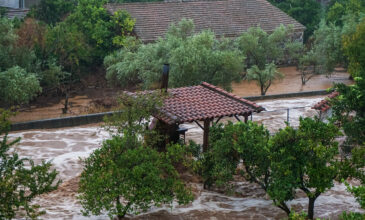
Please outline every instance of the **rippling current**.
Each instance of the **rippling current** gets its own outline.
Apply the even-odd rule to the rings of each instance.
[[[41,219],[109,219],[106,215],[99,216],[83,217],[80,211],[81,207],[76,198],[79,178],[82,168],[79,158],[85,158],[94,150],[99,147],[101,142],[109,137],[108,133],[96,125],[61,129],[35,130],[11,133],[10,137],[21,137],[22,139],[16,149],[21,156],[31,157],[37,164],[42,160],[52,161],[53,166],[59,173],[59,177],[63,182],[58,190],[39,197],[35,200],[47,212]],[[173,205],[173,207],[154,207],[146,213],[138,216],[128,216],[137,219],[280,219],[286,217],[285,213],[275,206],[258,186],[244,181],[234,182],[234,196],[225,195],[217,192],[204,190],[199,182],[193,182],[191,185],[196,199],[191,204],[184,206]],[[297,126],[299,116],[313,116],[318,113],[310,108],[324,97],[311,97],[307,98],[266,101],[256,102],[270,111],[275,112],[254,114],[252,120],[265,124],[272,133],[284,127],[287,119],[287,108],[306,106],[307,107],[289,110],[290,125]],[[343,184],[336,183],[334,187],[319,197],[315,204],[315,217],[336,219],[344,211],[362,211],[352,195],[347,192]],[[189,128],[186,137],[200,143],[202,142],[202,131],[196,124],[186,124],[182,126]],[[298,192],[297,198],[289,203],[294,210],[299,211],[307,209],[307,199],[302,193]],[[237,119],[226,119],[222,122],[229,120],[235,121]]]

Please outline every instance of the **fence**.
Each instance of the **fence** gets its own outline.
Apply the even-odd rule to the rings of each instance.
[[[288,124],[293,127],[299,127],[299,117],[310,117],[319,116],[318,111],[312,109],[312,105],[307,105],[305,106],[294,107],[288,108],[284,108],[272,110],[264,111],[259,113],[255,113],[251,115],[250,120],[253,121],[258,122],[264,125],[272,132],[276,132],[281,128],[285,128],[286,124]]]

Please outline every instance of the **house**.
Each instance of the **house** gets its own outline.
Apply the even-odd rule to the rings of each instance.
[[[6,8],[6,14],[8,18],[12,19],[16,17],[19,18],[24,18],[29,11],[30,8],[40,2],[40,0],[0,0],[0,7]]]
[[[41,1],[39,0],[0,0],[0,7],[5,7],[15,9],[23,9],[27,8],[28,9],[32,7],[32,6],[37,4]]]
[[[118,10],[127,10],[136,21],[134,31],[138,38],[146,43],[155,41],[160,37],[164,36],[170,24],[177,23],[184,18],[193,20],[195,24],[195,30],[199,32],[205,29],[209,29],[213,31],[218,38],[223,37],[236,38],[251,27],[259,26],[267,32],[271,32],[276,28],[282,24],[286,26],[293,25],[295,32],[295,37],[301,41],[305,27],[285,13],[265,0],[166,0],[163,2],[149,2],[127,3],[110,3],[105,6],[110,13],[114,13]]]

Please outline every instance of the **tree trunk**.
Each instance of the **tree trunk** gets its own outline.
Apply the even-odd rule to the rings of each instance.
[[[309,198],[308,211],[308,219],[311,219],[312,220],[314,215],[314,205],[316,198]]]
[[[288,207],[285,202],[281,202],[280,205],[278,205],[279,208],[286,212],[287,216],[289,216],[291,211]]]
[[[263,97],[266,93],[263,85],[261,85],[261,94]]]

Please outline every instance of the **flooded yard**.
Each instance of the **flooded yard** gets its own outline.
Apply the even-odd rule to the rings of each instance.
[[[58,129],[35,130],[11,133],[10,138],[21,137],[21,141],[17,148],[18,153],[22,156],[31,157],[37,164],[42,160],[52,161],[54,167],[59,173],[59,177],[63,182],[58,190],[39,197],[35,200],[48,212],[41,219],[109,219],[106,215],[101,216],[83,217],[80,211],[81,206],[76,199],[79,179],[82,168],[80,158],[85,158],[94,150],[99,147],[103,140],[109,137],[109,134],[97,125]],[[138,216],[128,216],[134,219],[280,219],[286,216],[279,208],[275,207],[258,185],[243,181],[235,182],[234,195],[231,196],[203,189],[200,181],[192,181],[191,186],[196,198],[191,204],[184,206],[173,205],[173,208],[167,207],[154,207],[146,213]],[[282,99],[256,102],[268,110],[275,112],[255,114],[252,119],[268,126],[271,132],[275,132],[279,127],[284,127],[287,119],[287,108],[291,109],[289,113],[289,121],[293,126],[297,125],[299,116],[313,116],[317,114],[311,107],[323,98],[323,96],[293,99]],[[315,204],[315,217],[336,219],[344,211],[361,211],[360,207],[353,197],[346,190],[344,184],[336,183],[333,188],[319,197]],[[202,131],[196,124],[186,124],[185,127],[189,128],[186,137],[199,143],[202,141]],[[298,212],[307,208],[307,200],[302,193],[298,193],[297,198],[290,202],[291,207]],[[293,107],[303,107],[294,110]]]

